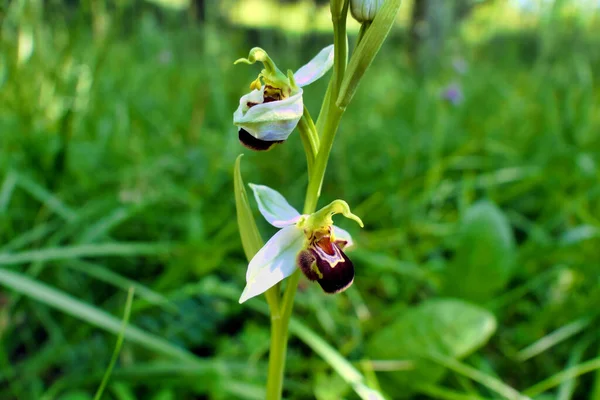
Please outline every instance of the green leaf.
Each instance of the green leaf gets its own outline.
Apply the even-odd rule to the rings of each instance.
[[[444,285],[446,294],[450,296],[462,298],[473,301],[484,301],[489,299],[498,291],[504,288],[511,276],[513,270],[515,258],[515,243],[511,228],[506,218],[500,209],[492,203],[485,201],[481,201],[470,207],[467,211],[461,223],[459,242],[454,258],[447,268]]]
[[[442,377],[445,369],[428,358],[432,354],[439,354],[453,358],[463,358],[485,344],[496,329],[496,318],[489,312],[479,307],[463,301],[454,299],[431,299],[401,314],[393,324],[377,332],[367,341],[367,353],[371,358],[379,360],[409,360],[413,362],[413,370],[380,372],[382,385],[389,384],[392,378],[394,388],[414,388],[421,385],[434,383]],[[389,393],[397,393],[394,389]],[[410,394],[408,389],[406,395]]]
[[[253,257],[262,247],[264,243],[261,237],[251,210],[241,174],[241,159],[243,155],[241,153],[235,161],[234,174],[234,187],[236,207],[238,225],[243,248],[249,262]]]
[[[264,243],[258,229],[248,201],[248,197],[241,174],[241,159],[243,155],[241,153],[236,160],[234,168],[234,192],[238,225],[243,248],[248,262],[252,259],[257,252],[263,247]],[[266,299],[272,312],[275,313],[279,311],[279,283],[265,292]]]
[[[362,77],[371,64],[396,20],[401,3],[401,0],[387,0],[378,12],[373,22],[358,45],[353,54],[348,65],[340,90],[339,95],[336,102],[337,106],[343,109],[348,105],[357,89]]]

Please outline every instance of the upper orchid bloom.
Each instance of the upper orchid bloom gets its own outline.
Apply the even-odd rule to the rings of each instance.
[[[246,276],[247,283],[239,301],[241,303],[264,292],[291,274],[299,267],[309,280],[316,280],[326,293],[335,293],[343,291],[352,284],[354,277],[354,266],[342,250],[346,249],[353,245],[352,238],[348,232],[333,225],[332,216],[339,213],[363,226],[361,219],[350,212],[348,204],[341,200],[335,200],[327,206],[311,215],[302,215],[291,206],[280,193],[266,186],[250,184],[261,213],[270,224],[281,229],[262,247],[249,264]]]
[[[289,69],[287,75],[283,74],[264,50],[258,47],[251,50],[248,57],[239,59],[235,63],[253,64],[258,61],[263,63],[264,67],[258,77],[250,86],[251,92],[241,97],[239,106],[233,116],[233,123],[240,128],[238,132],[240,142],[247,147],[256,150],[267,150],[274,144],[286,140],[301,119],[303,111],[302,87],[306,86],[320,78],[332,67],[334,60],[333,44],[322,50],[308,63],[293,74]]]

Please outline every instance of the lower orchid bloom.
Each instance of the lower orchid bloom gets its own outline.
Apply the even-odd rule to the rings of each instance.
[[[343,291],[354,282],[354,266],[343,250],[353,246],[352,238],[348,232],[334,225],[331,217],[337,213],[355,221],[362,227],[363,223],[360,218],[350,212],[348,204],[342,200],[336,200],[320,210],[310,215],[301,214],[291,206],[281,194],[267,186],[250,184],[261,213],[270,224],[281,229],[262,247],[249,263],[246,277],[247,283],[239,301],[241,303],[264,292],[300,268],[309,280],[318,282],[326,293],[337,293]]]
[[[250,86],[251,92],[241,97],[239,105],[233,116],[233,123],[239,127],[238,135],[241,143],[247,147],[256,150],[267,150],[275,144],[285,141],[292,132],[300,120],[304,111],[302,87],[306,86],[320,78],[332,67],[334,59],[333,44],[322,50],[308,63],[294,73],[288,71],[287,75],[283,74],[264,50],[258,47],[251,50],[248,57],[237,60],[235,63],[253,64],[258,61],[263,63],[264,67],[258,77]]]

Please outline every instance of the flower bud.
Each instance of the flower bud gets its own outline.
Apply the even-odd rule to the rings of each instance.
[[[375,17],[377,13],[383,4],[385,0],[350,0],[350,8],[352,16],[360,23],[371,22]]]

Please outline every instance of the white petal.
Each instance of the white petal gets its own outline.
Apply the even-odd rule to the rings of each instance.
[[[259,103],[257,104],[263,103],[264,99],[264,85],[261,90],[255,89],[240,98],[239,108],[243,113],[247,112],[250,107],[248,107],[248,103]]]
[[[274,226],[279,228],[296,223],[300,217],[300,213],[293,208],[280,193],[264,185],[257,185],[250,183],[249,186],[253,190],[254,196],[258,204],[259,209],[261,213],[268,222]]]
[[[350,233],[345,230],[334,225],[332,227],[335,240],[342,240],[347,242],[346,246],[344,247],[344,251],[345,250],[351,247],[354,243],[350,234]]]
[[[334,45],[330,45],[321,50],[312,60],[298,70],[294,75],[294,79],[297,86],[302,87],[310,84],[320,78],[333,66],[334,60]]]
[[[250,108],[247,105],[248,102],[256,103],[256,92],[260,93],[260,91],[256,90],[241,97],[238,109],[234,112],[233,121],[235,125],[245,130],[257,139],[268,141],[286,140],[298,123],[303,114],[303,109],[302,88],[298,92],[287,98],[282,100],[258,104]]]
[[[294,225],[288,226],[276,233],[254,257],[249,264],[246,277],[247,283],[239,301],[241,303],[264,292],[285,278],[291,275],[297,269],[296,260],[297,256],[304,246],[304,233]]]

